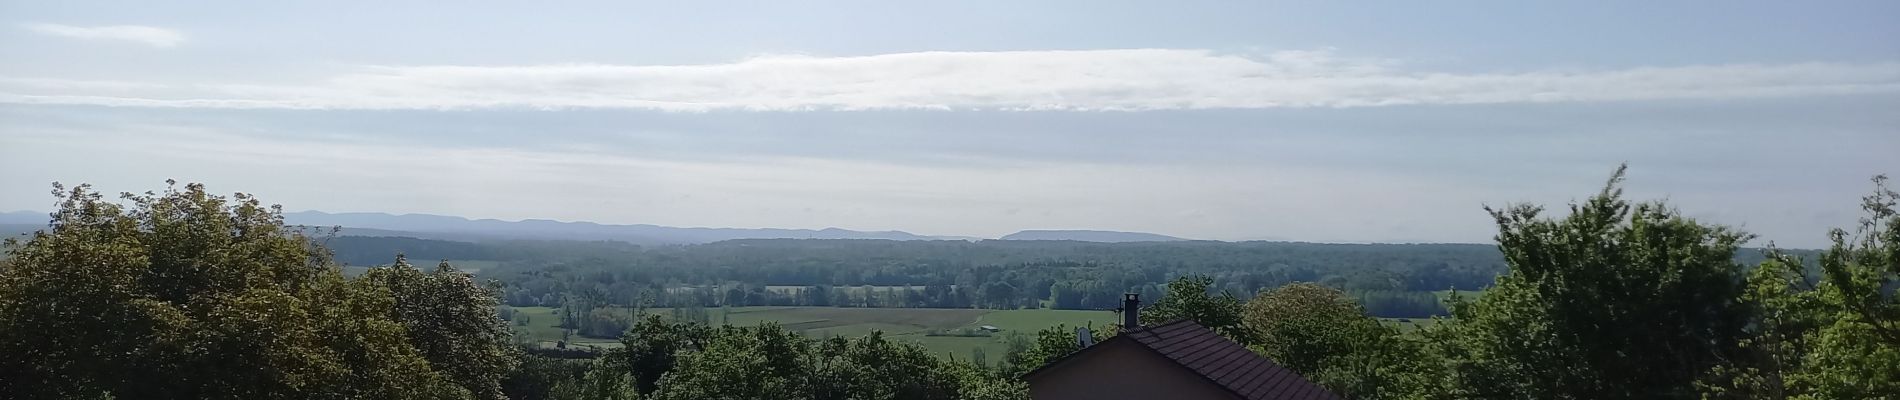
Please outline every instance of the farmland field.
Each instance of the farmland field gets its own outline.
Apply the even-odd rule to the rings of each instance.
[[[857,336],[879,331],[894,340],[918,343],[939,356],[967,359],[974,349],[982,349],[992,363],[1001,360],[1005,351],[1007,336],[1015,334],[1033,335],[1036,331],[1057,325],[1101,327],[1116,320],[1116,314],[1105,311],[1031,309],[1013,310],[897,308],[780,307],[735,307],[730,309],[706,308],[713,324],[726,322],[739,327],[774,322],[812,337]],[[517,335],[538,341],[551,342],[560,339],[562,330],[556,327],[559,321],[558,309],[543,307],[515,307],[516,312],[529,317],[528,326],[514,326]],[[926,334],[935,331],[971,329],[984,325],[996,326],[1000,331],[988,337],[930,336]],[[611,339],[576,338],[572,338],[575,345],[614,348],[618,343]],[[650,314],[668,315],[669,309],[649,309]]]
[[[1429,317],[1419,317],[1415,318],[1378,318],[1381,322],[1391,326],[1395,326],[1407,331],[1420,329],[1434,325],[1437,321]],[[1456,294],[1464,300],[1468,302],[1476,300],[1483,296],[1485,292],[1482,288],[1478,290],[1457,290]],[[1442,291],[1435,291],[1432,293],[1442,301],[1448,301],[1451,297],[1454,291],[1447,290]]]

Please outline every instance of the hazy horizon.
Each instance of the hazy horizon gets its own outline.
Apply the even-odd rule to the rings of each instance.
[[[49,210],[48,182],[91,183],[104,192],[160,190],[165,179],[205,183],[215,193],[248,192],[289,209],[699,227],[895,230],[927,235],[993,237],[1031,228],[1143,232],[1210,240],[1488,243],[1496,228],[1481,206],[1529,202],[1557,208],[1595,192],[1619,163],[1629,162],[1628,194],[1638,200],[1665,199],[1688,215],[1761,235],[1750,245],[1820,246],[1829,228],[1852,225],[1873,174],[1900,174],[1900,68],[1900,2],[1695,2],[1643,5],[1477,3],[1368,5],[1317,2],[1121,4],[1062,2],[659,4],[600,2],[557,7],[508,3],[463,7],[381,2],[282,4],[0,1],[0,184],[0,210]]]

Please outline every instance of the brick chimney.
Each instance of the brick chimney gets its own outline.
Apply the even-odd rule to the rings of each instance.
[[[1138,293],[1125,293],[1122,306],[1123,315],[1122,330],[1128,331],[1140,328],[1139,317],[1140,298]]]

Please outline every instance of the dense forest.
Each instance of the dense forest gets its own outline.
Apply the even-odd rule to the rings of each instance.
[[[340,261],[359,265],[386,264],[389,254],[404,253],[416,259],[499,260],[498,267],[480,271],[480,276],[504,282],[504,303],[513,306],[634,306],[667,307],[766,306],[1114,309],[1122,293],[1133,292],[1156,296],[1168,280],[1185,274],[1213,277],[1213,287],[1246,298],[1259,291],[1295,282],[1315,282],[1348,292],[1377,317],[1414,318],[1447,314],[1436,291],[1483,289],[1506,270],[1503,256],[1493,244],[1347,244],[1201,241],[1112,243],[1002,240],[968,241],[911,241],[840,239],[745,239],[697,245],[642,247],[619,242],[509,241],[473,243],[394,237],[340,236],[326,240]],[[1762,261],[1763,249],[1738,249],[1737,261],[1751,265]]]
[[[520,345],[510,338],[503,303],[574,303],[775,301],[753,289],[835,303],[850,285],[904,286],[902,306],[1029,307],[1098,307],[1095,291],[1150,290],[1157,300],[1139,310],[1145,322],[1191,319],[1351,399],[1853,399],[1900,398],[1900,196],[1877,177],[1859,225],[1824,233],[1834,244],[1811,254],[1769,249],[1747,258],[1748,233],[1687,218],[1666,204],[1623,199],[1620,170],[1601,192],[1553,216],[1536,204],[1490,209],[1498,229],[1496,246],[1251,243],[1098,244],[1067,242],[734,241],[698,246],[643,248],[612,243],[540,242],[474,245],[315,237],[283,224],[281,211],[247,195],[215,196],[197,184],[109,201],[86,186],[58,189],[59,206],[46,229],[7,242],[0,266],[0,355],[0,397],[35,399],[74,398],[813,399],[1027,399],[1021,374],[1078,350],[1074,330],[1057,325],[1011,347],[998,364],[943,359],[881,336],[811,338],[776,325],[714,326],[689,318],[645,314],[614,330],[621,345],[601,352]],[[1484,295],[1448,300],[1447,314],[1418,329],[1399,329],[1372,318],[1366,292],[1414,293],[1461,286],[1475,275]],[[400,256],[350,275],[336,256],[357,251],[464,251],[502,262],[478,277],[446,263],[425,271]],[[891,298],[846,293],[842,299],[862,307],[896,304]],[[932,304],[932,294],[968,292],[967,304]],[[1109,337],[1131,328],[1110,325],[1098,333]]]

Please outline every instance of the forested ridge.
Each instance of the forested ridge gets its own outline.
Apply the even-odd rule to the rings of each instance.
[[[6,241],[0,276],[0,357],[0,396],[7,398],[155,398],[878,399],[1026,399],[1021,374],[1078,350],[1072,327],[1046,328],[993,362],[941,358],[881,335],[813,338],[770,323],[741,327],[636,311],[610,330],[620,345],[603,351],[546,348],[510,339],[505,304],[554,305],[570,311],[610,305],[700,305],[785,301],[856,307],[1098,307],[1101,293],[1148,292],[1141,321],[1193,320],[1351,399],[1900,399],[1900,197],[1878,176],[1858,224],[1824,233],[1833,245],[1815,252],[1746,249],[1752,236],[1739,229],[1700,222],[1663,203],[1625,200],[1620,169],[1602,190],[1556,214],[1529,203],[1488,210],[1498,229],[1496,245],[1345,245],[1293,243],[934,242],[754,240],[649,248],[609,242],[466,243],[314,236],[283,223],[281,211],[247,195],[217,196],[194,184],[108,200],[87,186],[55,188],[59,207],[44,230]],[[1404,330],[1374,319],[1375,293],[1415,294],[1467,285],[1486,289],[1481,297],[1452,295],[1433,324]],[[357,254],[392,250],[448,259],[480,257],[499,263],[474,275],[445,262],[425,271],[396,253],[355,275],[342,267]],[[1099,328],[1098,340],[1132,327]]]

